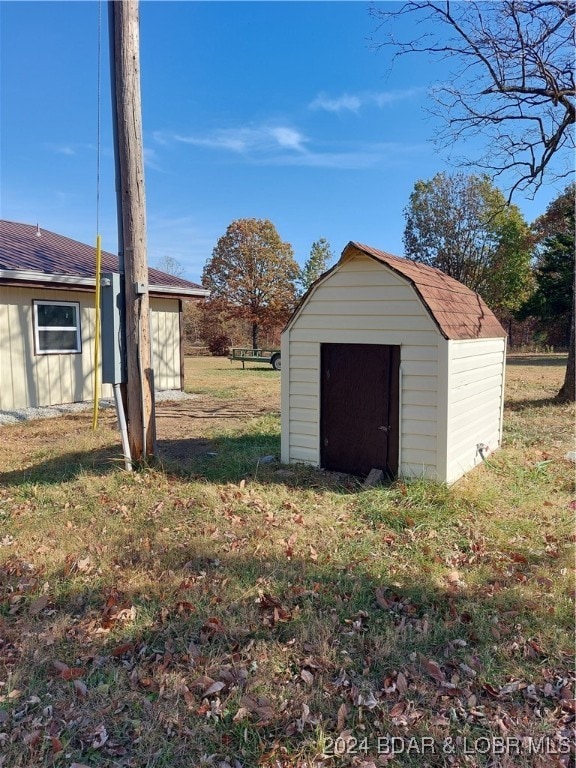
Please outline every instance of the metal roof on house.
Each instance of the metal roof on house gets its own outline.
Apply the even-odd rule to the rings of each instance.
[[[94,285],[95,275],[95,248],[33,225],[0,220],[0,282],[22,283],[48,282],[55,287],[60,284],[70,287],[77,285]],[[204,296],[209,292],[200,285],[149,267],[149,289],[151,293],[185,297]],[[102,272],[118,272],[118,256],[108,252],[102,251]]]
[[[438,269],[387,253],[356,242],[349,242],[342,254],[342,259],[357,251],[385,265],[411,283],[434,321],[445,338],[455,340],[506,337],[506,332],[494,314],[479,295],[458,281],[448,276]]]

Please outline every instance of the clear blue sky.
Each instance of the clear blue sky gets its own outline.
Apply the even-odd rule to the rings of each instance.
[[[403,211],[415,182],[450,168],[431,143],[435,125],[427,115],[429,86],[449,73],[419,58],[406,59],[390,69],[390,52],[376,51],[369,41],[377,29],[366,2],[150,2],[141,2],[141,59],[148,229],[148,259],[151,266],[166,254],[179,260],[187,278],[199,281],[203,266],[229,222],[242,217],[269,218],[303,264],[315,239],[326,237],[337,256],[350,239],[402,255]],[[30,223],[91,244],[96,232],[96,175],[98,2],[1,2],[1,9],[0,217]],[[107,2],[102,2],[102,60],[100,229],[105,250],[116,250],[116,214],[109,88]],[[542,188],[534,201],[515,199],[529,222],[541,214],[563,186]]]

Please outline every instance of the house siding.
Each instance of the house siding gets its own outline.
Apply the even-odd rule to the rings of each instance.
[[[449,360],[450,374],[448,398],[447,482],[452,482],[483,461],[477,447],[480,443],[488,445],[491,452],[500,446],[501,438],[506,340],[502,339],[481,339],[470,341],[449,341]]]
[[[94,295],[89,292],[68,290],[64,291],[20,287],[0,286],[0,410],[12,410],[29,407],[37,407],[89,400],[94,397],[93,352],[95,329]],[[67,354],[36,355],[34,345],[33,300],[69,301],[80,303],[81,353]],[[180,366],[178,301],[174,299],[151,299],[155,384],[157,389],[180,389]],[[101,396],[112,397],[110,385],[102,385]]]
[[[157,390],[181,389],[181,364],[180,333],[179,301],[174,299],[150,298],[152,346],[155,386]]]
[[[442,340],[437,328],[411,286],[387,268],[366,257],[358,257],[344,262],[313,290],[301,311],[293,320],[283,335],[282,403],[282,460],[288,462],[320,463],[320,349],[321,343],[349,343],[401,345],[400,441],[401,449],[399,475],[411,477],[437,477],[438,345]]]

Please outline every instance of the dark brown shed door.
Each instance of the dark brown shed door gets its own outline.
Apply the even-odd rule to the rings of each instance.
[[[321,344],[321,466],[326,469],[360,475],[368,474],[372,468],[383,469],[390,478],[398,475],[399,424],[399,381],[400,347],[389,345],[351,344]]]

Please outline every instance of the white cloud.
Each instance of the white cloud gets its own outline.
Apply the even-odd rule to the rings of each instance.
[[[143,150],[143,156],[144,162],[146,167],[156,171],[162,172],[163,170],[160,164],[156,150],[154,148],[144,147]]]
[[[423,145],[408,145],[390,142],[354,142],[343,144],[314,142],[296,128],[283,125],[265,125],[258,127],[243,127],[232,129],[218,129],[207,135],[185,135],[176,133],[160,132],[153,134],[158,144],[162,146],[170,144],[181,144],[230,152],[240,156],[247,162],[258,165],[291,166],[318,168],[331,168],[349,170],[398,165],[407,156],[422,153]]]
[[[313,110],[322,110],[335,113],[344,112],[352,112],[357,113],[363,108],[369,106],[374,106],[381,108],[400,101],[410,99],[422,92],[423,89],[417,88],[394,91],[372,92],[367,91],[356,94],[344,94],[334,97],[330,97],[326,93],[322,92],[309,104],[309,108]]]
[[[47,147],[52,151],[58,154],[62,154],[68,156],[75,156],[77,153],[77,149],[74,145],[68,144],[48,144]]]
[[[309,108],[315,110],[322,110],[330,112],[337,112],[346,111],[357,112],[362,105],[361,97],[357,96],[345,94],[335,98],[331,98],[324,93],[321,93],[310,103]]]
[[[399,165],[404,162],[404,158],[419,154],[423,151],[428,151],[428,146],[418,144],[408,145],[392,142],[387,143],[364,143],[351,148],[334,149],[328,148],[324,150],[309,151],[296,155],[280,155],[268,161],[272,164],[320,168],[329,168],[343,170],[360,170],[378,167],[385,168]]]
[[[304,148],[305,137],[299,132],[291,128],[281,127],[270,129],[270,134],[278,143],[280,147],[302,151]]]
[[[240,154],[253,153],[266,153],[275,152],[279,149],[302,152],[307,139],[300,131],[289,126],[275,125],[252,126],[228,129],[219,129],[207,135],[185,135],[176,133],[156,132],[152,135],[158,144],[165,145],[171,141],[196,146],[229,151]]]

